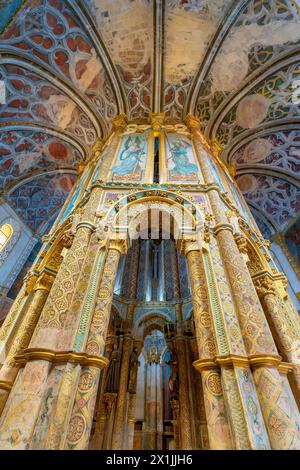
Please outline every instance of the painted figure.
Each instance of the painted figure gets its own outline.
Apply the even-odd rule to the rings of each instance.
[[[178,174],[187,175],[198,172],[198,168],[196,164],[189,162],[188,149],[190,148],[190,144],[182,139],[178,139],[176,143],[169,145],[170,150],[171,154],[171,158],[175,165],[175,167],[171,170],[173,174]]]
[[[119,156],[119,161],[122,162],[113,169],[113,174],[120,175],[125,175],[133,173],[140,173],[142,170],[142,161],[145,156],[145,152],[143,144],[142,138],[138,136],[132,137],[130,135],[124,144],[124,147]]]

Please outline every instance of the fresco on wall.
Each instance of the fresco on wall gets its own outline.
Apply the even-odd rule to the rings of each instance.
[[[291,253],[298,263],[300,266],[300,219],[298,219],[290,229],[286,232],[285,236],[287,245]]]
[[[148,134],[139,134],[132,134],[123,138],[122,144],[118,155],[112,171],[112,177],[114,181],[119,181],[138,182],[144,180],[147,161],[148,147]]]
[[[203,182],[198,165],[196,163],[196,158],[190,141],[187,137],[170,134],[166,134],[166,160],[167,174],[168,181],[198,183]]]

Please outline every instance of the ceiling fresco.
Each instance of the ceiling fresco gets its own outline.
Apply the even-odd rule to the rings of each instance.
[[[124,111],[131,120],[147,121],[149,112],[165,112],[169,121],[182,120],[188,112],[200,117],[202,129],[208,139],[218,139],[223,148],[222,155],[224,162],[236,165],[238,183],[264,235],[269,238],[274,232],[287,230],[299,214],[300,122],[300,101],[295,94],[295,84],[300,78],[300,6],[296,0],[31,0],[4,2],[0,0],[0,78],[6,85],[6,105],[0,105],[0,190],[5,192],[28,225],[35,231],[39,230],[48,201],[43,195],[44,207],[33,207],[30,199],[37,193],[53,192],[51,198],[61,205],[75,179],[77,164],[89,158],[91,145],[98,136],[105,139],[111,134],[111,118]],[[68,184],[61,190],[59,181],[65,177]],[[42,176],[47,168],[52,175]],[[20,195],[24,189],[26,197]]]

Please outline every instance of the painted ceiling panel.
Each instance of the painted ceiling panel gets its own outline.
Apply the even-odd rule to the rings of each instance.
[[[166,113],[170,118],[181,119],[184,105],[188,96],[189,90],[192,82],[206,53],[212,38],[225,15],[231,2],[227,0],[166,0],[165,25],[165,49],[164,72],[164,108]]]
[[[34,232],[38,231],[39,226],[43,224],[51,215],[52,212],[57,211],[57,208],[62,206],[76,180],[76,175],[59,174],[49,175],[46,174],[24,184],[11,193],[9,197],[14,208],[20,217],[28,226]]]
[[[300,13],[296,2],[292,0],[252,0],[247,5],[242,13],[237,19],[234,25],[224,41],[220,50],[212,64],[209,74],[203,82],[199,95],[196,110],[204,125],[214,116],[215,112],[224,99],[239,89],[252,71],[271,63],[280,53],[295,49],[295,45],[300,44]]]
[[[299,61],[290,65],[267,77],[264,82],[260,83],[257,87],[253,89],[232,108],[226,115],[216,134],[218,140],[224,146],[229,146],[232,139],[235,139],[247,129],[257,129],[262,123],[273,122],[280,119],[296,117],[300,115],[300,103],[293,102],[293,83],[300,78],[300,72]]]
[[[113,89],[105,69],[92,44],[65,1],[57,0],[31,0],[26,5],[7,30],[2,38],[6,45],[14,48],[18,51],[34,57],[43,62],[59,76],[68,81],[74,89],[84,94],[92,103],[108,124],[117,113],[117,108]]]
[[[253,204],[269,217],[269,219],[272,220],[277,228],[285,228],[293,219],[300,209],[300,188],[290,183],[289,181],[267,175],[245,174],[237,178],[237,182],[245,197],[247,202]]]
[[[261,137],[257,138],[242,146],[232,157],[231,162],[235,164],[240,168],[244,165],[259,164],[266,165],[266,170],[270,170],[274,166],[278,167],[292,174],[300,176],[300,131],[296,129],[279,132]]]
[[[0,142],[1,188],[9,188],[23,176],[58,167],[69,179],[68,170],[75,169],[80,157],[75,148],[56,137],[49,137],[49,132],[57,129],[90,147],[97,136],[107,137],[111,129],[111,119],[120,112],[126,111],[130,120],[147,120],[149,112],[165,111],[168,120],[181,120],[187,112],[196,114],[208,139],[217,138],[224,147],[222,157],[237,166],[237,179],[261,227],[264,223],[282,230],[297,216],[299,192],[299,146],[300,100],[295,99],[295,84],[300,78],[300,4],[294,0],[170,0],[163,1],[145,0],[33,0],[4,2],[0,0],[0,29],[7,21],[7,26],[0,37],[0,80],[6,81],[7,103],[0,106],[0,125],[15,122],[36,128],[40,125],[49,129],[36,138],[40,132],[26,131],[3,132]],[[23,216],[36,228],[42,220],[36,211]],[[49,144],[56,145],[65,157],[60,162],[49,150]],[[48,179],[42,179],[36,186],[49,186]],[[34,192],[30,189],[27,204]],[[38,218],[37,224],[30,216]]]
[[[36,74],[15,65],[2,65],[0,68],[0,79],[5,81],[6,87],[6,104],[0,107],[0,122],[7,122],[7,120],[28,121],[44,122],[53,125],[62,130],[66,130],[75,134],[88,144],[92,144],[96,137],[96,132],[90,120],[73,100],[67,96],[55,86],[49,82],[41,78]]]
[[[152,1],[146,0],[116,0],[112,2],[111,0],[85,0],[84,2],[89,9],[99,29],[99,33],[104,40],[111,57],[115,64],[118,70],[124,87],[129,111],[129,115],[131,119],[140,118],[147,118],[151,108],[152,81],[153,75],[153,8]]]
[[[82,159],[82,155],[70,144],[48,134],[43,133],[30,130],[18,130],[12,131],[0,131],[0,190],[4,190],[10,188],[22,179],[28,178],[33,174],[40,173],[46,170],[51,171],[58,169],[73,169]]]

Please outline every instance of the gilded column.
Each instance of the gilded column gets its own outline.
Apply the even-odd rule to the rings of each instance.
[[[13,338],[21,322],[26,305],[29,298],[28,294],[26,290],[26,283],[25,281],[15,300],[11,307],[9,312],[4,321],[0,330],[0,366],[3,360],[4,361],[7,354],[12,343]]]
[[[111,241],[106,260],[94,311],[87,340],[86,349],[88,356],[103,358],[106,338],[113,296],[114,282],[120,257],[125,245],[121,242]],[[74,450],[86,449],[88,446],[91,429],[101,370],[97,367],[93,366],[87,366],[82,368],[72,413],[68,428],[65,445],[65,449]]]
[[[225,449],[232,449],[231,439],[229,426],[226,414],[224,399],[222,389],[220,371],[216,367],[213,360],[216,353],[216,348],[213,333],[208,297],[205,286],[206,278],[201,254],[199,250],[193,249],[187,249],[185,254],[187,258],[191,286],[195,326],[199,355],[199,360],[206,363],[205,367],[201,367],[201,374],[204,399],[210,448],[218,450]]]
[[[300,348],[299,344],[300,332],[300,324],[299,317],[294,321],[292,321],[282,299],[277,291],[275,283],[267,274],[262,277],[260,277],[254,281],[258,294],[261,299],[268,319],[273,328],[283,352],[288,360],[293,364],[293,371],[299,395],[300,397]]]
[[[171,403],[173,418],[172,422],[173,426],[174,434],[174,450],[179,450],[182,448],[181,445],[180,433],[179,422],[180,409],[179,402],[177,399],[173,398],[172,400],[171,398]]]
[[[127,402],[127,392],[129,373],[130,358],[132,347],[132,339],[130,335],[126,334],[124,337],[123,346],[121,368],[119,386],[115,417],[113,430],[112,445],[112,449],[116,450],[120,450],[124,449],[124,445],[125,433],[124,434],[125,425]]]
[[[33,296],[31,300],[24,319],[21,324],[17,332],[10,350],[0,371],[0,384],[12,384],[17,375],[20,366],[15,362],[14,358],[19,352],[27,347],[31,339],[34,330],[52,285],[54,279],[53,275],[43,272],[35,281],[35,285],[30,287],[33,291]],[[0,413],[2,411],[7,399],[10,390],[1,389],[0,392]]]

